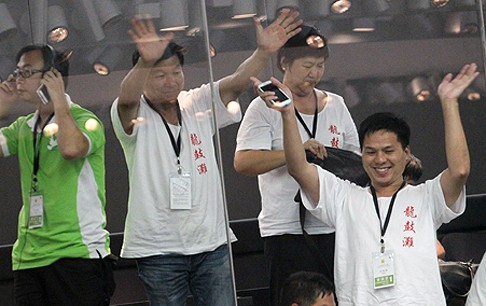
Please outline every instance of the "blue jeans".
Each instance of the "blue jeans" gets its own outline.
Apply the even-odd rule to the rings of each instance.
[[[176,254],[162,255],[158,255],[145,258],[137,259],[137,263],[139,276],[143,282],[148,295],[149,295],[150,305],[165,306],[179,306],[186,305],[187,298],[191,293],[194,299],[194,304],[198,306],[230,306],[234,305],[234,296],[229,261],[228,245],[223,245],[213,251],[192,255],[180,255]]]

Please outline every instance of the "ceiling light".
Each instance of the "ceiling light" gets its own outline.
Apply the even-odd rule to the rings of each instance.
[[[480,91],[477,89],[473,87],[469,87],[465,89],[463,94],[468,101],[476,101],[480,100],[482,96]]]
[[[470,86],[464,90],[463,97],[467,99],[469,101],[476,101],[481,100],[481,99],[486,92],[485,75],[483,74],[479,74]]]
[[[47,38],[50,43],[58,43],[63,41],[68,38],[69,33],[67,21],[62,7],[57,5],[53,5],[48,7],[48,27]]]
[[[73,18],[73,27],[78,28],[86,40],[99,42],[106,38],[99,18],[97,14],[96,9],[92,0],[77,0],[72,2],[76,6],[74,11]]]
[[[194,0],[192,0],[194,1],[190,4],[191,8],[189,11],[189,26],[186,30],[186,36],[190,36],[192,37],[198,35],[201,31],[203,26],[202,21],[202,13],[200,1]]]
[[[47,27],[48,11],[47,0],[37,0],[29,2],[28,16],[29,20],[30,29],[32,37],[32,42],[35,44],[46,44],[47,40],[46,31]]]
[[[187,4],[186,0],[162,0],[160,3],[160,31],[180,31],[185,30],[188,26],[187,19]]]
[[[354,18],[352,22],[353,24],[353,31],[356,32],[370,32],[375,31],[375,23],[374,18],[364,17],[360,18]]]
[[[122,52],[120,48],[115,46],[107,46],[98,58],[93,62],[92,67],[99,75],[104,76],[108,75],[112,71],[113,71],[121,58]]]
[[[419,102],[423,102],[428,101],[432,99],[432,91],[429,86],[426,78],[421,76],[417,77],[416,77],[410,82],[409,87],[412,95],[415,100]]]
[[[233,14],[232,19],[238,19],[251,18],[257,14],[256,9],[256,5],[254,1],[255,0],[234,0],[233,5]]]
[[[463,11],[461,12],[455,12],[450,14],[446,20],[445,27],[445,32],[451,34],[458,34],[462,33],[471,34],[477,33],[479,30],[479,24],[477,15],[475,11]]]
[[[351,5],[351,1],[347,0],[337,0],[332,3],[331,8],[332,11],[337,14],[342,14],[346,12],[350,9]]]
[[[431,2],[434,6],[438,8],[443,7],[449,3],[449,0],[431,0]]]
[[[112,26],[122,19],[122,15],[119,8],[113,0],[94,0],[94,5],[99,18],[101,24],[104,30]]]
[[[17,27],[5,3],[0,3],[0,40],[4,40],[9,38],[13,36],[17,33]]]

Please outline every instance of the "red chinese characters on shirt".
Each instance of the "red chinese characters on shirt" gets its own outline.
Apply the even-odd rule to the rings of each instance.
[[[413,206],[407,206],[407,207],[404,211],[406,217],[411,218],[415,218],[417,217],[415,213],[414,208]]]
[[[201,148],[197,148],[199,149],[195,149],[194,152],[194,156],[195,160],[197,160],[201,158],[205,158],[204,154]]]
[[[197,135],[193,133],[190,136],[191,140],[191,144],[194,146],[200,145],[201,143],[201,141],[199,140]]]
[[[206,174],[208,170],[207,166],[208,165],[204,162],[206,158],[202,148],[198,147],[202,143],[197,134],[193,133],[190,136],[192,146],[194,147],[194,160],[199,162],[196,167],[197,170],[199,175]]]
[[[328,129],[331,134],[339,135],[340,133],[339,134],[338,129],[336,125],[330,125]]]
[[[404,247],[414,247],[414,242],[413,238],[415,237],[404,237],[402,245]]]
[[[338,127],[335,125],[333,125],[331,124],[328,129],[331,134],[335,135],[339,135],[342,134],[338,131]],[[337,137],[333,137],[331,140],[331,147],[335,148],[339,148],[339,138]]]
[[[407,219],[404,225],[403,233],[404,232],[411,236],[404,236],[402,240],[402,246],[405,248],[412,248],[415,246],[414,243],[414,236],[416,232],[415,229],[415,225],[414,221],[409,219],[416,219],[417,217],[414,206],[410,205],[406,207],[406,208],[403,212],[405,216]]]
[[[335,137],[333,137],[331,141],[331,146],[334,148],[339,148],[339,139]]]
[[[405,224],[404,231],[407,232],[405,231],[410,231],[415,233],[415,225],[413,221],[407,221]]]

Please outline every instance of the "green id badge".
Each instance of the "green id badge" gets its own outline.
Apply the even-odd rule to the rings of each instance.
[[[374,289],[380,289],[395,286],[396,280],[394,268],[394,251],[387,251],[383,253],[379,252],[373,254],[373,277]]]
[[[30,203],[29,220],[28,225],[29,229],[33,229],[42,227],[43,225],[43,198],[42,194],[36,193],[30,195]]]

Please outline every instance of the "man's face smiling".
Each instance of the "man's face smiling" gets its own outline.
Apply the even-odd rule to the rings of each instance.
[[[184,77],[182,68],[177,57],[173,56],[165,60],[161,61],[153,67],[147,80],[144,87],[144,91],[146,95],[153,103],[160,104],[174,103],[176,101],[179,94],[182,90],[184,86]]]
[[[363,141],[362,158],[363,166],[371,180],[372,184],[377,190],[384,189],[388,187],[393,187],[392,189],[401,185],[403,179],[402,175],[406,165],[410,157],[410,150],[408,146],[404,149],[398,139],[396,134],[392,132],[384,130],[380,130],[365,136]]]

